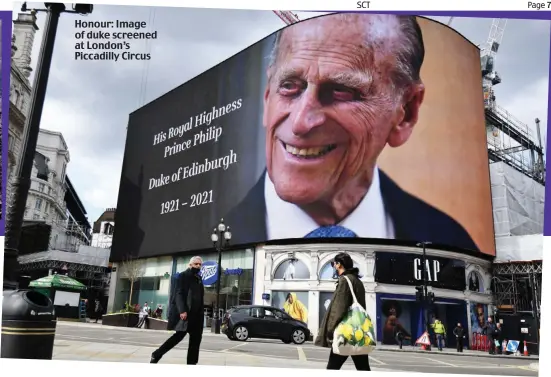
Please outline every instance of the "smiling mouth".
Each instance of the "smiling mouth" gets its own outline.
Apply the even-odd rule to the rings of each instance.
[[[282,142],[284,147],[287,152],[296,157],[307,159],[313,159],[321,157],[327,154],[333,150],[338,146],[336,144],[332,144],[325,146],[321,147],[303,148],[298,148],[288,144]]]

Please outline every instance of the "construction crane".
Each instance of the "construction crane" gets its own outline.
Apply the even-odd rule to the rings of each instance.
[[[483,79],[483,86],[485,107],[493,109],[495,108],[495,95],[492,87],[500,83],[501,83],[501,78],[495,68],[495,60],[504,35],[505,28],[507,23],[507,19],[497,18],[493,18],[490,30],[486,43],[483,46],[481,50],[481,68]]]
[[[300,21],[300,20],[297,15],[293,13],[290,11],[273,11],[286,25],[290,25]]]

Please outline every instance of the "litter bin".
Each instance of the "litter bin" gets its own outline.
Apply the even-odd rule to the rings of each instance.
[[[27,290],[3,291],[2,316],[1,345],[0,358],[35,359],[51,360],[53,353],[56,325],[54,305],[48,297],[36,291]]]

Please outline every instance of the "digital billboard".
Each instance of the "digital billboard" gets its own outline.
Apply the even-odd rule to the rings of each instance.
[[[495,255],[494,238],[479,49],[451,28],[431,20],[411,16],[339,13],[310,19],[288,26],[130,114],[111,257],[116,261],[128,256],[147,257],[212,247],[210,235],[222,217],[231,229],[233,246],[281,239],[346,237],[392,239],[410,242],[424,241]]]

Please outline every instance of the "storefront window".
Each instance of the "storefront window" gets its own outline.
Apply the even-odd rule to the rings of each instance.
[[[310,271],[305,263],[297,259],[292,259],[284,260],[277,268],[274,275],[274,279],[288,280],[303,279],[310,279]]]
[[[281,309],[291,316],[292,318],[308,323],[308,292],[282,291],[272,291],[272,306]]]
[[[172,270],[172,257],[160,257],[158,258],[152,258],[144,259],[142,263],[141,276],[134,284],[132,291],[132,298],[130,301],[132,305],[138,304],[142,306],[147,302],[153,312],[159,305],[163,308],[162,316],[165,320],[168,310],[170,283],[170,274]],[[114,311],[122,310],[127,302],[129,302],[130,290],[130,281],[121,276],[118,290],[115,301]],[[124,261],[119,268],[123,270]]]
[[[482,329],[483,329],[487,322],[488,314],[488,306],[484,304],[474,303],[470,303],[471,327],[471,331],[474,333],[482,333]]]
[[[480,293],[484,292],[483,282],[482,279],[481,275],[477,272],[472,270],[469,274],[468,279],[468,289],[471,291],[476,292],[480,292]]]
[[[254,252],[251,248],[245,250],[227,251],[222,253],[220,292],[220,302],[221,314],[231,307],[239,305],[248,305],[252,304],[252,293],[254,273]],[[204,276],[204,282],[209,282],[205,286],[205,311],[207,316],[212,316],[214,307],[216,306],[216,278],[209,278],[205,280]],[[218,253],[209,253],[200,255],[205,265],[217,266]],[[189,262],[192,255],[177,257],[176,263],[178,272],[184,271],[188,268]],[[216,275],[217,271],[211,271]]]
[[[324,265],[320,271],[319,278],[321,280],[327,280],[336,279],[336,276],[334,276],[334,270],[332,266],[331,265],[331,261]],[[360,272],[360,276],[365,276],[365,271],[362,271],[363,269],[355,263],[354,267],[358,268]]]

